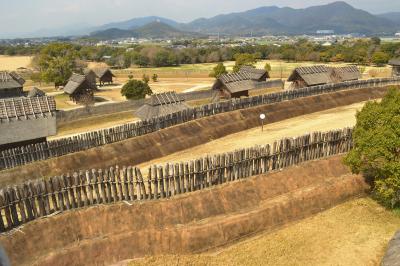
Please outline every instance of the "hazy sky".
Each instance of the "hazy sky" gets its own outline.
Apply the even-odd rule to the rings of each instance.
[[[45,28],[55,28],[70,25],[98,25],[137,17],[153,15],[166,17],[182,22],[186,22],[201,17],[210,17],[218,14],[242,11],[262,6],[266,6],[275,5],[280,7],[285,6],[300,8],[333,2],[333,0],[233,0],[0,0],[0,35],[5,35],[11,33],[17,33],[30,32]],[[348,0],[347,2],[357,8],[363,9],[372,13],[380,13],[396,11],[400,11],[400,0]]]

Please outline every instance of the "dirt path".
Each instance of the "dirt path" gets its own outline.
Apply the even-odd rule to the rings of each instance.
[[[190,160],[210,154],[233,151],[242,148],[271,143],[284,137],[296,137],[310,132],[319,131],[325,131],[347,127],[354,126],[356,121],[355,117],[356,111],[361,109],[365,102],[332,109],[298,117],[271,124],[264,126],[264,132],[261,132],[261,127],[252,129],[227,136],[193,148],[171,154],[162,158],[158,158],[152,161],[139,165],[146,173],[145,169],[150,165],[157,163],[161,164],[169,162],[177,162]]]
[[[184,265],[352,265],[356,266],[379,265],[381,259],[388,242],[400,226],[400,216],[386,210],[369,198],[363,198],[350,201],[310,218],[305,219],[297,223],[289,225],[284,228],[271,233],[265,233],[238,243],[221,250],[198,255],[149,257],[144,259],[136,260],[130,263],[126,261],[117,265],[171,265],[175,264]]]

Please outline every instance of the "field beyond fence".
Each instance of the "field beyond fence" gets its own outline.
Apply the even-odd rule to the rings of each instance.
[[[0,157],[0,169],[6,169],[28,164],[32,162],[44,160],[101,146],[148,134],[169,127],[201,118],[218,114],[251,107],[287,101],[300,98],[346,90],[362,88],[381,87],[400,84],[400,78],[390,78],[386,79],[380,79],[364,80],[319,86],[310,87],[294,90],[239,99],[233,99],[229,101],[210,104],[188,109],[168,115],[159,117],[149,120],[136,122],[123,125],[108,129],[85,133],[70,137],[45,142],[38,144],[15,148],[1,152]]]
[[[198,159],[186,163],[167,164],[163,167],[156,165],[150,167],[147,176],[141,173],[140,169],[134,166],[124,167],[117,166],[105,169],[95,169],[70,173],[52,178],[32,181],[16,186],[4,188],[0,192],[0,232],[5,232],[35,219],[56,213],[78,208],[86,207],[98,204],[108,204],[123,201],[129,201],[152,200],[168,198],[181,194],[204,189],[225,183],[289,167],[303,162],[327,157],[348,152],[352,146],[352,128],[346,128],[341,130],[325,132],[326,133],[317,132],[296,138],[279,140],[272,145],[260,146]]]

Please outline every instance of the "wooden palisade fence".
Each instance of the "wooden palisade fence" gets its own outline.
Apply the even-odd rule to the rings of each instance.
[[[154,132],[164,128],[212,115],[261,105],[275,103],[305,97],[344,90],[372,87],[379,87],[400,84],[400,78],[387,78],[381,79],[362,80],[317,86],[251,97],[238,99],[233,99],[229,101],[210,104],[199,107],[191,108],[172,114],[155,118],[150,120],[131,123],[107,129],[85,133],[79,135],[11,149],[0,152],[0,170],[27,164],[31,162],[43,160],[68,154],[120,141]]]
[[[162,167],[157,165],[151,166],[148,170],[147,176],[143,175],[138,167],[114,167],[96,170],[78,171],[57,177],[27,182],[17,186],[8,187],[0,190],[0,232],[4,232],[38,218],[73,209],[100,204],[107,204],[125,201],[154,200],[172,197],[181,194],[204,189],[221,184],[281,169],[307,161],[323,158],[334,155],[348,152],[352,146],[352,128],[346,128],[341,130],[325,132],[325,133],[318,132],[296,138],[284,139],[276,142],[272,145],[259,146],[211,156],[183,163],[167,164]]]

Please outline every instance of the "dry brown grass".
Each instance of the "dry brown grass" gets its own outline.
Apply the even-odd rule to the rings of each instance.
[[[77,120],[73,122],[64,124],[57,128],[57,135],[48,139],[53,139],[61,137],[65,137],[67,135],[71,135],[91,131],[107,128],[131,122],[137,121],[138,119],[134,117],[133,111],[126,111],[128,112],[123,112],[100,116],[95,116],[84,119]]]
[[[243,241],[217,251],[211,251],[207,253],[194,255],[171,255],[155,257],[149,257],[132,261],[128,266],[151,265],[350,265],[354,266],[379,265],[387,244],[395,232],[400,226],[400,216],[383,208],[368,197],[347,202],[310,218],[305,219],[297,223],[288,225],[284,228],[271,233],[265,233]]]
[[[28,68],[30,65],[33,57],[31,56],[12,56],[0,55],[0,70],[17,70],[17,68],[21,67]]]

